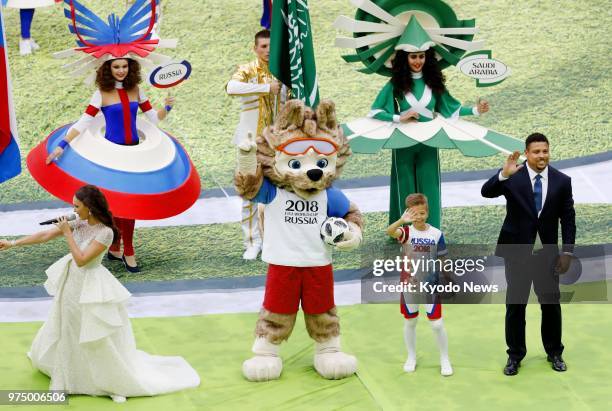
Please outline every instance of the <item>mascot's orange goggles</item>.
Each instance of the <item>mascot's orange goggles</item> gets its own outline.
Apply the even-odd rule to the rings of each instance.
[[[275,149],[289,155],[301,155],[306,153],[311,148],[317,153],[321,155],[331,155],[337,152],[338,146],[333,142],[327,139],[319,138],[295,138],[283,143]]]

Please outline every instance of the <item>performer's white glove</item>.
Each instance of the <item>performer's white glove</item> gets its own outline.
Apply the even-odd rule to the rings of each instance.
[[[350,230],[346,232],[344,236],[344,240],[336,244],[336,248],[342,251],[350,251],[355,249],[361,244],[362,240],[362,232],[360,228],[356,224],[352,222],[348,222]]]
[[[247,138],[238,144],[237,167],[237,171],[242,174],[256,174],[257,168],[257,159],[256,155],[257,149],[257,145],[254,138],[252,133],[248,131]]]

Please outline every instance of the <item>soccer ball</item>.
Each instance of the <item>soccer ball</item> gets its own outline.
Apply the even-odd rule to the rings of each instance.
[[[345,233],[350,230],[348,223],[342,218],[334,217],[330,217],[323,222],[320,231],[320,236],[324,243],[333,246],[340,242],[344,240]]]

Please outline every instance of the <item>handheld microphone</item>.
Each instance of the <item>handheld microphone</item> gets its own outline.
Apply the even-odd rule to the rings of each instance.
[[[39,225],[48,225],[57,223],[61,217],[58,217],[56,218],[44,221],[39,223]],[[65,216],[67,219],[67,221],[72,221],[76,219],[77,218],[76,214],[72,214]]]

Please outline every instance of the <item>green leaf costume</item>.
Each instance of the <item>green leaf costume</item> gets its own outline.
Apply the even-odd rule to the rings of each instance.
[[[438,148],[457,149],[467,156],[481,157],[523,149],[524,143],[520,140],[501,134],[460,118],[467,115],[478,114],[476,108],[463,106],[446,90],[440,94],[434,93],[425,83],[420,73],[413,73],[413,86],[409,93],[397,92],[390,81],[385,85],[376,98],[368,116],[342,125],[354,153],[374,153],[383,148],[392,150],[392,163],[390,189],[389,222],[397,221],[405,208],[404,199],[411,193],[420,192],[428,196],[430,213],[429,223],[440,228],[441,212],[439,156]],[[340,47],[355,47],[356,54],[342,57],[348,62],[362,62],[366,67],[360,71],[390,76],[390,62],[395,55],[395,51],[418,52],[434,47],[440,67],[456,64],[465,52],[482,49],[483,41],[471,41],[476,31],[474,20],[458,20],[451,8],[440,0],[432,0],[426,4],[418,0],[361,0],[354,20],[341,15],[333,25],[337,28],[353,32],[353,38],[338,37],[335,44]],[[413,110],[419,114],[418,121],[400,122],[400,115]]]

